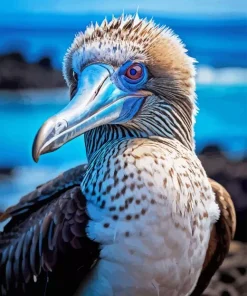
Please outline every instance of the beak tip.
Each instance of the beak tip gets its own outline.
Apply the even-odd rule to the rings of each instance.
[[[38,139],[37,134],[33,143],[32,150],[32,156],[33,160],[37,163],[39,160],[40,152],[40,148],[39,150],[38,146],[37,142],[38,144],[37,137]]]
[[[33,157],[34,162],[38,163],[39,159],[39,157]]]
[[[41,155],[35,150],[37,149],[33,149],[32,153],[32,157],[35,162],[38,163],[39,159],[39,155]]]

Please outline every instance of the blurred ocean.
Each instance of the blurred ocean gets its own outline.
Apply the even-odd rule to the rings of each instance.
[[[12,15],[6,15],[2,14],[0,20],[0,54],[12,51],[17,51],[22,53],[28,61],[32,62],[45,55],[51,56],[54,66],[60,68],[64,54],[71,43],[76,33],[85,29],[88,24],[98,21],[99,23],[104,19],[104,15],[89,14],[81,15],[42,14]],[[247,35],[247,23],[246,18],[227,17],[193,16],[181,16],[173,19],[170,15],[159,16],[157,12],[153,19],[161,25],[165,25],[173,29],[175,33],[179,35],[189,50],[189,54],[198,60],[200,67],[206,65],[214,68],[227,67],[237,67],[242,68],[247,67],[247,39],[243,37]],[[149,20],[152,16],[145,15]],[[108,21],[112,18],[108,15]]]
[[[198,63],[197,89],[199,112],[195,128],[197,153],[208,144],[216,144],[232,158],[240,158],[247,153],[247,38],[247,28],[246,19],[236,18],[184,17],[176,18],[156,16],[154,20],[158,23],[165,24],[170,27],[181,37],[189,51],[189,54],[197,59]],[[31,157],[32,142],[37,131],[43,122],[62,108],[68,101],[67,90],[63,89],[34,91],[30,90],[12,92],[0,91],[0,125],[2,129],[0,140],[0,168],[14,168],[11,177],[0,179],[0,196],[4,197],[0,203],[0,208],[8,206],[15,200],[41,183],[55,176],[62,171],[75,165],[87,161],[82,137],[74,140],[55,152],[41,157],[39,164],[34,163]],[[45,56],[49,56],[54,67],[61,69],[63,56],[76,33],[85,29],[86,25],[92,21],[102,21],[104,17],[100,15],[42,15],[30,14],[25,16],[2,15],[0,19],[0,54],[12,52],[21,52],[28,62],[33,62]]]

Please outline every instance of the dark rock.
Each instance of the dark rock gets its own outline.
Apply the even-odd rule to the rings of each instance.
[[[45,89],[51,88],[64,87],[65,83],[62,74],[59,70],[52,68],[51,62],[49,57],[42,58],[39,62],[30,64],[25,61],[23,57],[20,53],[12,53],[0,56],[0,89],[9,90],[27,89],[34,88],[41,88]]]
[[[39,60],[41,61],[38,62],[38,66],[39,65],[47,69],[52,69],[51,61],[49,57],[45,57]]]
[[[209,145],[205,147],[204,147],[201,152],[201,155],[221,155],[223,154],[220,148],[216,145]]]
[[[1,56],[0,57],[0,63],[4,61],[6,59],[7,59],[18,62],[25,62],[23,57],[20,53],[16,52],[14,52],[9,54]]]
[[[0,175],[11,176],[13,174],[13,170],[15,169],[12,168],[0,168]]]
[[[0,168],[0,184],[1,186],[1,182],[6,182],[6,181],[11,179],[12,178],[14,173],[14,169],[12,168]]]

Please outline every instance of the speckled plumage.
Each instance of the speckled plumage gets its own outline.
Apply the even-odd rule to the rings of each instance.
[[[0,217],[0,221],[12,217],[0,237],[0,286],[2,294],[15,295],[17,290],[12,284],[16,283],[19,295],[23,292],[22,286],[26,287],[26,295],[43,295],[44,284],[47,295],[54,295],[60,290],[72,296],[76,289],[79,296],[149,296],[158,295],[181,296],[201,294],[226,254],[235,229],[235,212],[230,199],[219,185],[208,179],[204,170],[194,151],[193,126],[196,109],[193,59],[187,56],[185,48],[180,41],[170,30],[158,27],[151,21],[141,20],[137,17],[127,17],[123,16],[110,22],[104,21],[101,26],[93,25],[76,37],[65,58],[64,67],[64,75],[72,94],[76,87],[73,72],[78,73],[91,63],[109,63],[116,69],[128,59],[145,63],[150,75],[144,89],[150,93],[135,117],[124,124],[103,125],[86,132],[85,139],[88,158],[88,166],[78,167],[39,187],[20,201],[17,205],[10,208]]]
[[[138,139],[117,141],[105,145],[92,160],[81,187],[88,201],[88,213],[93,221],[89,221],[88,232],[90,238],[100,243],[102,247],[100,255],[101,260],[94,273],[99,273],[98,282],[93,280],[90,292],[85,293],[85,295],[157,295],[157,291],[162,295],[188,295],[193,288],[199,275],[205,256],[212,226],[218,218],[219,212],[212,189],[205,173],[197,157],[177,141],[158,138],[151,139]],[[115,271],[111,276],[107,277],[105,286],[100,278],[104,276],[106,269]],[[106,291],[97,285],[110,287]],[[129,285],[128,289],[123,289],[125,284]],[[122,280],[126,274],[126,281]]]

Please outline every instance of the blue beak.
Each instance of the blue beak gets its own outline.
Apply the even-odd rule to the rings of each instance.
[[[42,125],[35,138],[32,151],[33,159],[37,162],[40,155],[54,151],[69,141],[96,127],[107,124],[119,124],[129,121],[138,112],[143,102],[145,95],[143,91],[129,92],[126,90],[122,90],[116,86],[112,79],[112,75],[115,71],[111,66],[104,64],[91,64],[84,69],[78,79],[77,93],[68,105],[60,112],[56,115],[50,118]]]

